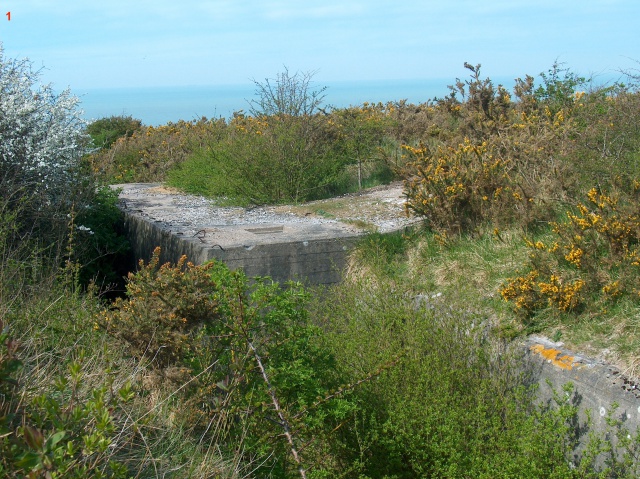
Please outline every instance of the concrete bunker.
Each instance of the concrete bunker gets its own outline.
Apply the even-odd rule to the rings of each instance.
[[[115,186],[123,190],[120,194],[121,206],[125,214],[125,226],[136,258],[149,259],[156,246],[162,247],[161,261],[176,262],[183,255],[197,265],[215,258],[223,262],[232,269],[242,268],[248,277],[269,276],[276,281],[299,280],[311,285],[335,284],[340,281],[348,253],[367,230],[351,223],[307,213],[297,214],[281,211],[274,207],[243,208],[218,206],[212,201],[204,198],[179,194],[156,184],[135,183]],[[404,216],[402,190],[397,186],[390,195],[377,199],[377,217],[367,219],[369,225],[383,232],[401,230],[416,222]],[[354,211],[354,217],[363,223],[358,211]]]

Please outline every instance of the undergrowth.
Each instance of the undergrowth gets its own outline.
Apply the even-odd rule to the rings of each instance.
[[[529,76],[518,80],[512,93],[480,76],[480,66],[466,65],[470,78],[456,81],[448,97],[419,105],[396,102],[331,110],[319,108],[322,97],[311,93],[312,107],[255,101],[251,114],[146,128],[131,118],[110,118],[88,130],[99,150],[85,156],[89,139],[74,126],[67,139],[78,148],[68,164],[55,163],[55,193],[43,191],[35,180],[50,173],[36,168],[27,180],[19,174],[22,163],[0,164],[7,193],[0,204],[0,473],[3,477],[352,478],[475,477],[637,478],[639,438],[610,416],[608,436],[589,435],[590,421],[579,416],[570,384],[555,394],[551,404],[540,405],[511,339],[535,331],[583,348],[608,348],[613,358],[637,368],[638,267],[639,97],[635,84],[597,87],[557,63],[541,77],[540,86]],[[111,303],[101,297],[100,283],[114,280],[110,259],[127,247],[118,234],[114,193],[95,189],[99,182],[170,181],[186,189],[246,204],[298,202],[359,188],[391,177],[404,179],[408,210],[425,219],[427,229],[365,237],[352,257],[344,284],[313,293],[299,283],[275,284],[268,278],[250,278],[219,263],[161,265],[158,252],[127,277],[126,294]],[[9,76],[35,104],[40,97],[21,78]],[[277,79],[296,89],[295,78],[286,73]],[[28,65],[13,62],[7,72],[14,73]],[[60,106],[74,104],[66,93],[59,98]],[[277,93],[278,84],[268,83],[264,93]],[[63,154],[45,148],[52,162]]]

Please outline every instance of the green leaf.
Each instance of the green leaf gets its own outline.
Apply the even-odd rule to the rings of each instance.
[[[127,402],[134,398],[136,392],[132,391],[130,382],[127,382],[123,387],[119,389],[118,393],[122,401],[126,403]]]
[[[66,431],[59,431],[48,438],[45,444],[45,449],[46,451],[50,451],[54,449],[57,444],[65,437],[66,433]]]
[[[30,471],[37,468],[41,468],[41,460],[40,455],[34,452],[28,451],[21,455],[20,460],[16,461],[16,465],[26,471]]]

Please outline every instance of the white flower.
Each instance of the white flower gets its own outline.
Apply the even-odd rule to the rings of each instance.
[[[88,149],[81,145],[86,145],[85,121],[81,117],[82,112],[78,109],[79,99],[72,95],[68,89],[57,95],[50,85],[40,85],[39,72],[33,72],[29,60],[13,60],[5,58],[3,49],[0,43],[0,176],[15,178],[16,186],[27,186],[35,193],[45,191],[49,201],[57,203],[68,197],[74,179],[71,173]]]

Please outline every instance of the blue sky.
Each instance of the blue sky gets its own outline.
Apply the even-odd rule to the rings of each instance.
[[[31,59],[36,67],[45,67],[42,78],[58,87],[87,88],[240,84],[275,76],[285,64],[292,71],[317,70],[316,81],[403,80],[466,77],[463,62],[482,63],[484,74],[493,78],[538,75],[558,59],[577,73],[612,76],[616,69],[637,68],[640,57],[640,0],[539,0],[531,1],[507,0],[321,0],[212,0],[208,1],[188,0],[0,0],[0,36],[7,57]],[[3,14],[11,10],[11,21]]]

